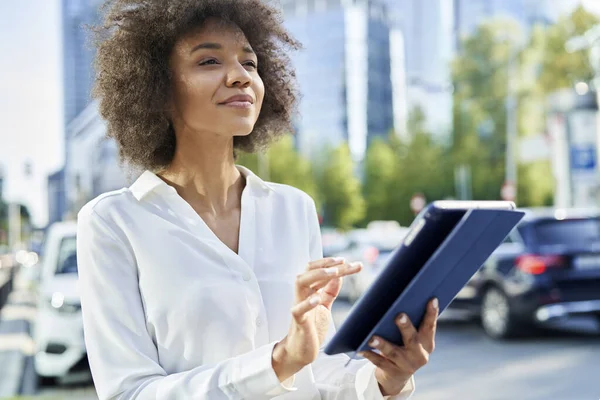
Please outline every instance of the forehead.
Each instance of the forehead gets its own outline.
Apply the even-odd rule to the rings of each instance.
[[[248,41],[243,31],[238,26],[231,22],[216,18],[208,18],[198,27],[181,36],[176,43],[176,47],[192,47],[202,42],[207,42],[218,43],[224,45],[237,46],[241,47],[245,46],[249,47]]]

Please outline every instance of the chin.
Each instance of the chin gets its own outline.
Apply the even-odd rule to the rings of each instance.
[[[236,124],[235,126],[231,126],[228,130],[234,137],[237,136],[247,136],[252,132],[254,128],[254,124]]]
[[[247,136],[251,134],[252,132],[252,130],[248,131],[246,131],[234,132],[233,135],[235,137]]]

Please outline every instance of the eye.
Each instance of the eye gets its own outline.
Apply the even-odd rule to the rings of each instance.
[[[243,65],[255,69],[257,68],[257,63],[254,61],[248,61],[243,64]]]
[[[218,61],[215,59],[207,59],[209,60],[205,60],[198,63],[198,65],[202,66],[205,65],[214,65],[218,64]]]

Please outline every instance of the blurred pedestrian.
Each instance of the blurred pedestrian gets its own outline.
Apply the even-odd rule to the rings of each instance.
[[[360,271],[361,265],[323,257],[318,219],[314,202],[307,194],[286,185],[267,183],[247,169],[235,164],[236,150],[259,151],[283,133],[289,132],[296,101],[293,70],[284,50],[300,47],[282,27],[280,13],[259,0],[197,0],[150,1],[117,0],[108,2],[103,25],[96,28],[98,39],[96,95],[110,137],[115,139],[125,164],[144,171],[130,187],[104,194],[87,204],[78,215],[78,257],[86,344],[95,385],[100,399],[380,399],[388,395],[404,400],[414,391],[413,373],[426,363],[433,346],[437,311],[434,301],[419,332],[405,318],[398,322],[407,346],[399,348],[377,338],[374,343],[381,353],[370,352],[346,368],[347,355],[327,356],[321,350],[334,331],[330,309],[341,288],[342,277]]]

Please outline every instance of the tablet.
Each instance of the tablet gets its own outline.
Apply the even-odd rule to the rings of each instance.
[[[434,297],[438,297],[440,313],[447,307],[458,293],[523,217],[525,213],[515,210],[515,203],[502,201],[437,201],[430,204],[416,217],[403,241],[388,259],[380,274],[354,306],[346,319],[325,347],[325,354],[347,353],[352,356],[359,352],[373,349],[367,343],[373,336],[377,335],[397,345],[402,345],[402,337],[394,321],[398,314],[405,312],[414,325],[418,328],[425,314],[427,304]]]

